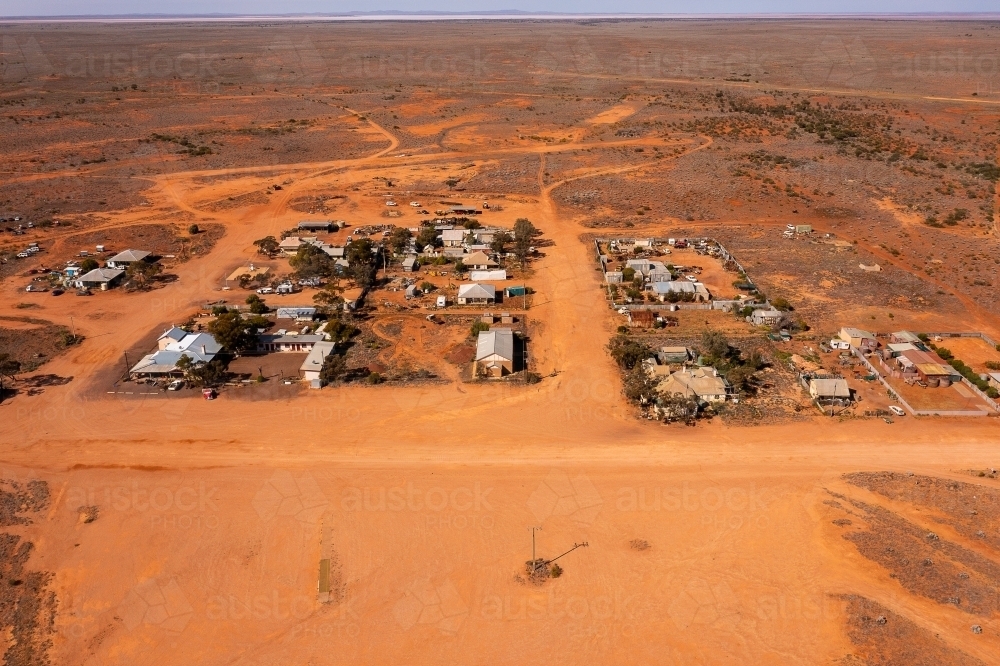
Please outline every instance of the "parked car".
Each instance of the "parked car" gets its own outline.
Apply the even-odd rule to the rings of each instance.
[[[91,290],[88,288],[82,288],[84,289],[80,289],[75,292],[77,296],[91,296],[92,294]]]
[[[416,202],[414,201],[409,204],[412,207],[418,208],[421,207],[422,204],[420,202]]]
[[[888,408],[893,414],[899,417],[905,416],[905,411],[899,406],[892,405]]]
[[[274,293],[274,289],[270,287],[263,287],[256,290],[257,294],[270,294]]]
[[[16,255],[17,258],[27,258],[30,256],[28,252],[21,252]]]
[[[184,379],[180,379],[170,382],[167,386],[167,391],[177,391],[184,387],[185,383]]]
[[[53,289],[52,294],[54,296],[59,296],[63,294],[64,290],[60,288],[55,288],[57,289]]]
[[[697,277],[692,275],[687,275],[686,274],[685,279],[691,282],[697,282]]]
[[[397,205],[394,201],[387,201],[386,203],[386,207],[387,206],[393,207]]]

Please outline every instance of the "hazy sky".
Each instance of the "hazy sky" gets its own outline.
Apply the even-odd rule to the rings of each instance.
[[[666,2],[651,0],[409,0],[347,0],[335,2],[316,0],[176,0],[169,2],[151,2],[147,0],[0,0],[0,16],[44,16],[142,14],[198,14],[221,13],[234,14],[335,13],[379,10],[471,12],[514,9],[523,11],[589,13],[665,13],[669,14],[746,13],[961,12],[997,12],[997,0],[953,0],[944,3],[927,0],[892,0],[877,2],[869,0],[842,0],[838,2],[824,2],[793,0],[702,0],[696,2]]]

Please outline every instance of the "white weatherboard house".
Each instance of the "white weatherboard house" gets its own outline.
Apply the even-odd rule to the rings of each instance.
[[[754,309],[749,318],[752,324],[756,326],[766,325],[770,326],[778,323],[782,317],[782,312],[774,308],[766,309]]]
[[[483,304],[495,302],[496,298],[496,290],[494,286],[489,284],[483,284],[473,283],[469,284],[460,285],[457,297],[457,303],[461,305],[472,304]]]
[[[501,377],[513,372],[514,348],[513,332],[509,329],[496,329],[479,333],[475,360],[476,370],[484,372],[491,377]]]
[[[293,353],[310,352],[316,344],[323,341],[325,336],[323,334],[303,335],[279,332],[272,334],[265,334],[260,336],[257,348],[258,353],[270,353],[274,352],[283,353]]]
[[[150,256],[151,252],[140,250],[128,249],[117,254],[106,261],[106,267],[116,269],[127,269],[131,264],[146,260]]]
[[[441,236],[443,247],[459,247],[463,244],[467,231],[463,229],[448,229],[442,231]]]
[[[97,268],[77,278],[74,283],[76,287],[81,289],[94,288],[105,290],[116,286],[124,277],[125,271],[120,269],[106,268]]]
[[[209,333],[190,333],[178,327],[172,327],[163,333],[157,340],[157,351],[145,356],[130,369],[130,376],[153,377],[181,376],[183,372],[176,366],[182,357],[186,356],[196,365],[210,362],[223,348]]]

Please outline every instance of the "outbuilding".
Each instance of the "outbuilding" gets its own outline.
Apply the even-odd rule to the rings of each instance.
[[[335,347],[335,342],[322,341],[314,344],[306,358],[300,367],[300,371],[304,379],[311,382],[320,380],[320,374],[326,358],[332,353]]]

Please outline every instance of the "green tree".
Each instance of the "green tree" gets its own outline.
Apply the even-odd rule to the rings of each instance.
[[[94,258],[88,258],[84,259],[80,266],[81,274],[85,274],[89,272],[98,268],[99,264]]]
[[[214,359],[208,363],[199,364],[192,368],[187,374],[191,382],[197,386],[213,387],[218,386],[224,383],[227,377],[226,369],[223,363],[218,359]]]
[[[782,297],[777,297],[772,300],[771,304],[775,309],[786,312],[793,310],[791,305],[788,300]]]
[[[420,229],[417,236],[417,242],[418,249],[422,250],[426,246],[436,246],[438,241],[438,232],[432,224],[425,223]]]
[[[360,333],[360,329],[355,326],[338,314],[330,318],[327,322],[324,329],[325,334],[329,336],[332,341],[336,343],[341,344],[346,342]]]
[[[253,314],[261,315],[260,314],[268,313],[269,309],[265,302],[256,294],[251,294],[246,298],[246,303],[249,307],[249,311]]]
[[[339,284],[339,280],[334,277],[324,285],[322,289],[313,295],[313,300],[317,305],[329,310],[338,310],[342,307],[343,301],[342,295],[343,289]]]
[[[279,243],[274,236],[268,236],[254,241],[253,245],[257,247],[258,254],[269,256],[275,255],[279,249]]]
[[[477,321],[472,324],[470,331],[470,335],[474,338],[477,338],[480,332],[490,331],[490,324],[481,321]]]
[[[729,357],[730,351],[730,346],[727,337],[722,333],[718,331],[705,331],[702,335],[702,345],[704,349],[704,354],[710,361],[712,365],[724,361]]]
[[[199,227],[197,224],[193,224],[189,226],[188,231],[190,235],[197,235],[200,231]]]
[[[126,271],[126,279],[140,289],[146,289],[149,283],[154,277],[162,272],[162,267],[159,263],[155,263],[143,261],[137,261],[130,264]]]
[[[324,360],[323,366],[321,368],[319,378],[325,384],[333,383],[342,379],[347,373],[348,369],[345,357],[336,353],[330,353]]]
[[[513,245],[515,254],[522,265],[526,264],[530,251],[530,247],[533,245],[536,238],[541,232],[526,218],[520,218],[515,221],[514,230],[514,238]]]
[[[399,255],[406,251],[409,246],[413,235],[407,228],[401,227],[395,227],[391,233],[389,240],[389,245],[395,255]]]
[[[246,320],[236,311],[228,311],[220,315],[208,325],[208,329],[219,344],[233,352],[240,353],[255,348],[259,337],[254,322]]]
[[[511,235],[505,231],[500,231],[494,234],[493,239],[490,244],[490,249],[499,256],[502,260],[505,256],[507,247],[513,240]]]
[[[374,285],[376,276],[376,257],[374,244],[370,239],[366,238],[348,244],[346,252],[350,275],[361,288],[367,289]]]
[[[612,357],[622,370],[631,370],[643,360],[654,355],[653,350],[646,344],[622,335],[618,335],[609,342],[608,349]]]
[[[331,257],[314,245],[308,244],[302,244],[294,256],[290,257],[289,264],[294,270],[296,275],[301,278],[324,277],[331,275],[334,271],[334,263]]]

